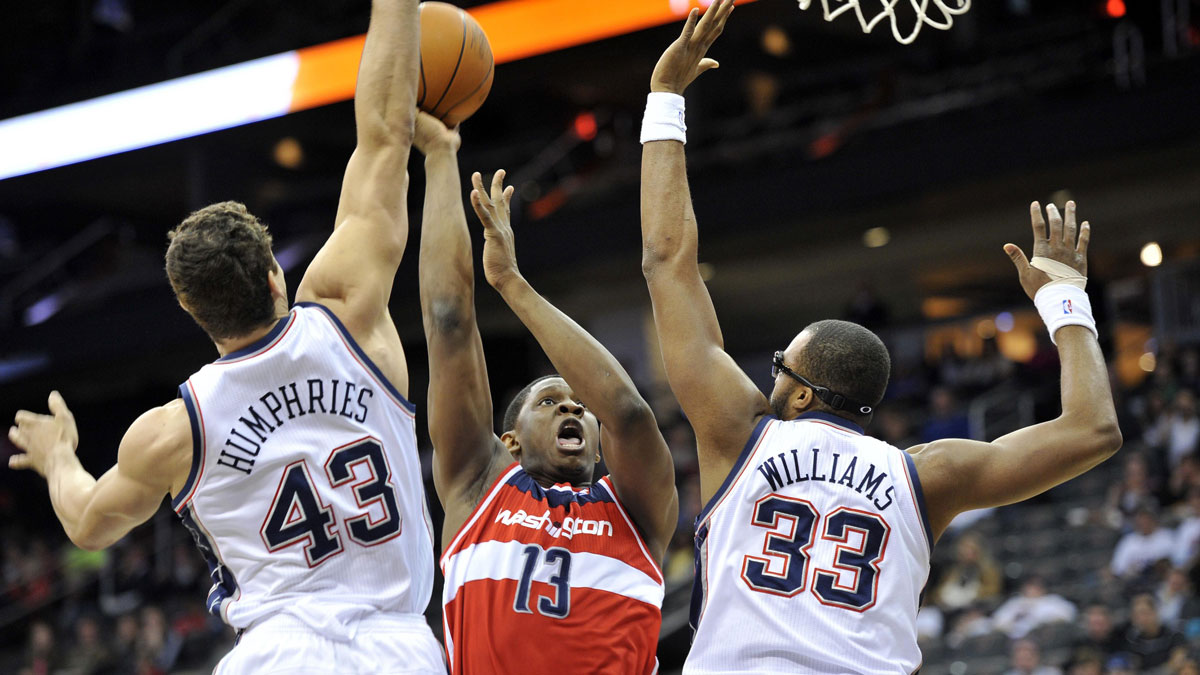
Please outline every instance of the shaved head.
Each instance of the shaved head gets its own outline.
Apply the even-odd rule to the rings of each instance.
[[[873,407],[882,400],[890,377],[890,358],[883,342],[871,331],[855,323],[837,320],[824,320],[810,324],[794,339],[785,352],[785,364],[816,385],[823,386],[848,398]],[[787,393],[795,390],[796,383],[787,385],[786,391],[777,391],[772,397],[772,404],[780,417]],[[869,421],[870,415],[862,415],[852,410],[832,411],[836,414],[861,422]],[[818,401],[816,409],[829,408]]]

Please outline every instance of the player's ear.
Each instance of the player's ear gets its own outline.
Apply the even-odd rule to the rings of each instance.
[[[192,313],[188,305],[185,297],[181,294],[177,293],[176,297],[178,305],[186,312],[191,316]]]
[[[514,460],[519,461],[522,449],[514,431],[510,430],[501,435],[500,439],[509,453],[511,454]]]
[[[810,388],[802,384],[798,383],[790,398],[789,402],[797,414],[803,413],[813,407],[817,399]]]
[[[286,291],[283,285],[283,272],[277,263],[272,272],[268,274],[268,284],[272,297],[281,298],[287,301]]]

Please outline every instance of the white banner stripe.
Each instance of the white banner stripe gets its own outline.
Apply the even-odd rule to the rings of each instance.
[[[21,175],[218,130],[282,115],[288,112],[292,95],[292,86],[299,68],[299,56],[294,51],[279,54],[39,112],[0,121],[0,179]]]
[[[453,602],[459,589],[468,582],[487,579],[520,581],[525,565],[525,548],[530,545],[516,541],[489,541],[470,545],[448,559],[444,568],[445,576],[444,605]],[[611,592],[661,608],[664,592],[663,586],[637,568],[611,557],[592,553],[571,552],[570,584],[571,588],[588,588]],[[550,577],[558,573],[556,565],[538,564],[532,577],[533,581],[550,583]]]

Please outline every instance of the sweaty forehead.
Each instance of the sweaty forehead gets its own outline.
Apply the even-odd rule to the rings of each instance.
[[[796,363],[804,349],[812,337],[812,333],[808,330],[805,330],[796,335],[785,350],[785,361],[792,363]]]
[[[548,395],[571,398],[575,395],[565,380],[560,377],[551,377],[537,383],[530,392],[528,399],[526,403],[528,407],[532,407],[543,397]]]

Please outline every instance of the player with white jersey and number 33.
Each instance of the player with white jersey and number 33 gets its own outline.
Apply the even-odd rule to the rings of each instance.
[[[416,113],[419,32],[417,0],[374,0],[354,99],[358,143],[347,167],[333,233],[307,269],[290,310],[283,272],[273,255],[267,229],[239,203],[225,202],[198,210],[172,231],[165,268],[180,304],[212,338],[221,356],[180,386],[180,398],[138,417],[119,444],[117,465],[96,480],[82,468],[74,452],[79,439],[71,413],[58,393],[50,395],[50,416],[20,411],[9,437],[25,452],[10,459],[13,467],[35,469],[47,479],[54,508],[72,542],[89,550],[108,547],[155,513],[167,493],[209,564],[213,584],[206,607],[240,632],[238,644],[218,665],[216,673],[446,673],[442,653],[424,618],[433,583],[432,535],[417,455],[413,406],[406,400],[408,373],[402,346],[388,310],[393,281],[407,241],[406,172]]]
[[[1012,243],[1005,247],[1058,348],[1062,366],[1062,415],[987,443],[951,438],[903,450],[862,434],[886,389],[891,364],[884,344],[866,328],[845,321],[821,321],[807,326],[773,361],[774,386],[768,399],[724,351],[719,323],[697,265],[698,234],[686,176],[683,90],[702,72],[717,64],[704,57],[732,10],[732,0],[716,0],[699,21],[694,10],[680,37],[663,55],[654,70],[643,129],[642,212],[644,267],[669,382],[697,435],[703,503],[696,534],[697,559],[692,618],[696,631],[684,673],[913,673],[921,664],[915,626],[919,596],[928,576],[931,547],[956,513],[1024,500],[1084,472],[1113,454],[1121,445],[1105,364],[1084,286],[1090,225],[1076,226],[1075,204],[1068,201],[1063,215],[1053,206],[1031,205],[1034,241],[1032,262]]]
[[[425,154],[426,190],[420,254],[421,303],[430,356],[429,425],[434,448],[434,483],[446,513],[443,529],[444,639],[452,674],[548,673],[568,671],[596,675],[647,675],[655,671],[663,592],[661,562],[675,529],[678,511],[672,458],[651,411],[616,358],[582,328],[535,291],[518,270],[509,210],[513,189],[503,187],[504,171],[497,172],[488,190],[476,172],[471,200],[484,229],[483,267],[486,278],[535,337],[561,375],[539,378],[524,388],[507,407],[500,436],[493,432],[493,409],[482,345],[474,315],[472,257],[456,159],[459,135],[423,112],[417,119],[416,147]],[[602,449],[610,473],[595,482],[592,477]]]

